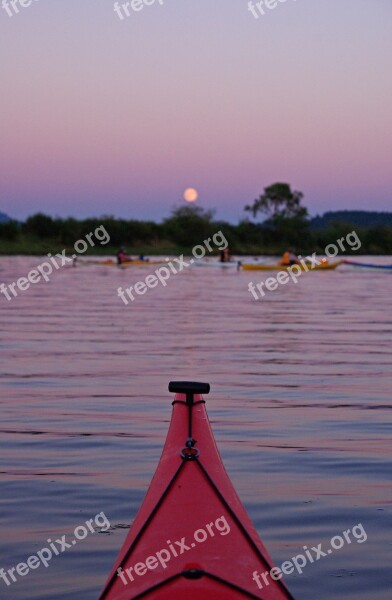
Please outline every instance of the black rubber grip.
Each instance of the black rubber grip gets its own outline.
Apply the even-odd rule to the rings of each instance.
[[[208,394],[210,390],[210,384],[201,382],[177,381],[171,381],[168,386],[169,392],[175,393],[194,394]]]

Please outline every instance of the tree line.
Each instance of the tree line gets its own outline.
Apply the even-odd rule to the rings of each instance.
[[[20,252],[21,248],[32,253],[44,252],[54,246],[63,248],[72,247],[75,241],[84,237],[98,226],[103,225],[110,236],[110,243],[103,248],[93,248],[92,252],[102,251],[107,254],[124,245],[129,252],[140,252],[154,254],[179,250],[186,251],[221,230],[229,241],[231,254],[258,254],[277,255],[290,248],[299,253],[314,252],[322,253],[325,247],[354,229],[361,238],[361,254],[392,254],[392,221],[384,217],[377,225],[366,225],[370,222],[363,217],[358,226],[358,215],[356,211],[342,211],[337,213],[337,219],[333,218],[334,213],[327,213],[328,218],[323,221],[322,216],[310,220],[306,206],[302,205],[303,193],[292,190],[287,183],[276,183],[264,189],[263,193],[252,204],[243,207],[247,216],[236,225],[215,219],[215,212],[196,205],[186,205],[173,209],[172,214],[161,223],[132,219],[121,219],[110,215],[84,219],[52,217],[41,213],[34,214],[21,223],[13,220],[0,223],[0,250],[3,254]],[[350,215],[356,215],[355,222],[350,222]],[[257,220],[261,213],[263,221]]]

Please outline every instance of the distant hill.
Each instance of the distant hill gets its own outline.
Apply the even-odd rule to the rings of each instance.
[[[311,219],[310,222],[311,228],[317,230],[326,228],[336,222],[342,223],[343,222],[351,224],[357,227],[367,228],[385,225],[392,227],[392,212],[361,211],[357,210],[352,211],[348,210],[343,210],[341,211],[330,211],[325,213],[321,216],[317,216]]]
[[[0,223],[3,223],[8,222],[12,220],[9,216],[4,213],[0,212]]]

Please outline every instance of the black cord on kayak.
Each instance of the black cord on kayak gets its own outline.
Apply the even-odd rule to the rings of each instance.
[[[186,403],[189,408],[188,417],[188,441],[185,446],[190,447],[195,444],[193,443],[189,444],[189,440],[192,440],[192,408],[195,404],[194,399],[195,394],[199,395],[204,394],[208,394],[210,390],[210,385],[209,383],[189,381],[170,381],[168,387],[169,391],[173,393],[186,394]]]
[[[192,412],[194,398],[193,393],[188,393],[186,396],[186,401],[188,408],[188,439],[186,443],[186,447],[190,447],[194,446],[194,441],[192,435],[192,422],[193,410]]]
[[[210,383],[179,381],[170,381],[168,388],[171,393],[178,393],[185,394],[186,398],[186,402],[173,400],[173,404],[180,402],[187,405],[188,409],[188,437],[185,443],[185,447],[181,453],[181,457],[188,460],[194,460],[199,455],[199,451],[194,448],[196,441],[193,437],[192,432],[192,419],[193,413],[192,409],[197,403],[205,401],[194,401],[194,395],[208,394],[210,390]]]
[[[252,548],[258,556],[265,564],[270,572],[273,567],[261,551],[251,536],[225,498],[203,465],[196,456],[195,462],[200,468],[220,500],[232,517]],[[282,580],[280,579],[276,580],[276,582],[282,589],[287,596],[287,600],[295,600]]]
[[[181,458],[188,460],[195,460],[199,456],[200,452],[195,446],[197,442],[192,436],[192,407],[198,404],[205,404],[205,400],[201,400],[194,402],[190,407],[186,402],[179,400],[173,400],[172,405],[178,404],[182,404],[188,407],[188,437],[185,443],[185,447],[183,449],[180,453]]]
[[[155,515],[178,477],[186,462],[182,461],[154,507],[146,520],[126,552],[117,566],[116,571],[115,571],[102,592],[99,600],[105,598],[107,593],[109,592],[117,577],[118,568],[123,567],[136,546]]]

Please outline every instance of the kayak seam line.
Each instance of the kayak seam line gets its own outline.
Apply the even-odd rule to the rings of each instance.
[[[205,576],[237,591],[246,596],[255,600],[263,600],[263,598],[252,593],[231,582],[224,579],[212,573],[203,570],[203,576]],[[173,575],[165,580],[160,582],[138,594],[137,596],[131,596],[129,600],[137,600],[158,589],[161,588],[175,580],[183,576],[186,571],[182,571],[178,573]]]
[[[115,571],[105,586],[104,590],[98,600],[104,600],[105,596],[110,590],[115,580],[115,572],[117,572],[120,567],[122,567],[132,552],[139,541],[145,530],[146,530],[154,516],[158,510],[169,491],[186,463],[182,460],[179,466],[174,475],[165,489],[159,499],[141,528],[128,549],[121,560],[117,567],[115,567]]]
[[[212,479],[207,471],[198,458],[193,461],[197,463],[215,492],[236,523],[251,546],[258,556],[270,570],[274,567],[263,554],[238,517],[218,488],[214,481]],[[287,596],[288,600],[295,600],[286,586],[281,579],[275,581],[281,586],[281,587]]]

